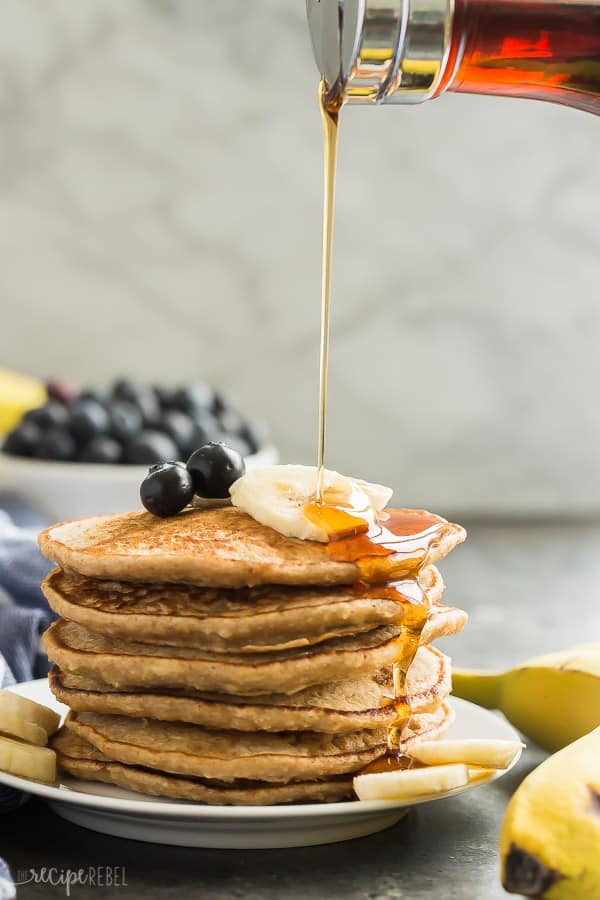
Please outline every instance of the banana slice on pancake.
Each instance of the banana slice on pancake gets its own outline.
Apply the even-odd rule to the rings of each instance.
[[[262,524],[272,528],[285,536],[326,543],[329,539],[328,534],[306,516],[304,508],[307,501],[315,496],[318,472],[316,466],[291,465],[265,466],[247,473],[235,482],[230,489],[232,504],[245,512]],[[347,477],[331,470],[325,470],[322,485],[330,503],[334,502],[371,515],[382,511],[390,500],[393,492],[391,488]]]

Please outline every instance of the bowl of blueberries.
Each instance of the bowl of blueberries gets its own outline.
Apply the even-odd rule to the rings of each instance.
[[[12,492],[53,519],[70,519],[88,515],[122,512],[140,507],[140,486],[151,468],[167,463],[185,464],[200,448],[209,448],[202,454],[222,465],[223,452],[219,448],[225,444],[234,458],[243,460],[246,470],[278,462],[278,454],[263,423],[243,416],[233,401],[203,380],[173,387],[149,386],[128,377],[118,379],[106,389],[90,388],[79,390],[62,381],[47,382],[47,398],[43,405],[25,412],[21,419],[4,438],[0,455],[0,490]]]

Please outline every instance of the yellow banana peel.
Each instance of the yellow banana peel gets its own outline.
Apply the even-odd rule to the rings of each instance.
[[[600,896],[600,727],[548,758],[522,782],[513,796],[507,808],[501,831],[500,846],[503,885],[508,892],[551,900],[598,900]]]
[[[0,369],[0,436],[12,430],[28,410],[43,405],[47,397],[47,393],[44,384],[37,379],[8,370]]]
[[[600,643],[590,643],[559,652],[533,658],[516,667],[502,673],[492,673],[476,670],[458,669],[453,672],[453,691],[455,695],[485,707],[501,710],[510,722],[526,736],[548,752],[555,752],[600,726]]]

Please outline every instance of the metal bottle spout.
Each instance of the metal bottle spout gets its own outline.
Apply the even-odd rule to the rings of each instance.
[[[307,16],[316,63],[333,96],[342,96],[344,101],[356,103],[419,103],[433,96],[444,72],[450,47],[454,4],[453,0],[307,0]]]

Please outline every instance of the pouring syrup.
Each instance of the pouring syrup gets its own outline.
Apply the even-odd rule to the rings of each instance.
[[[397,717],[388,734],[388,760],[383,766],[397,765],[407,766],[406,759],[400,755],[401,732],[412,714],[406,698],[406,675],[419,647],[421,635],[429,614],[428,596],[417,581],[416,572],[423,563],[434,541],[439,539],[444,520],[430,513],[418,510],[391,510],[379,515],[375,512],[369,498],[358,483],[345,492],[325,488],[325,455],[333,236],[340,100],[330,96],[323,80],[319,87],[319,102],[323,125],[324,143],[324,184],[319,416],[317,466],[317,480],[314,496],[304,505],[304,515],[328,536],[327,551],[335,560],[354,563],[360,571],[360,579],[354,590],[366,596],[382,596],[393,599],[401,608],[402,633],[398,641],[398,656],[393,666],[393,696],[387,699],[396,706]],[[404,576],[403,580],[395,579],[398,572]],[[406,578],[407,569],[415,573]]]

